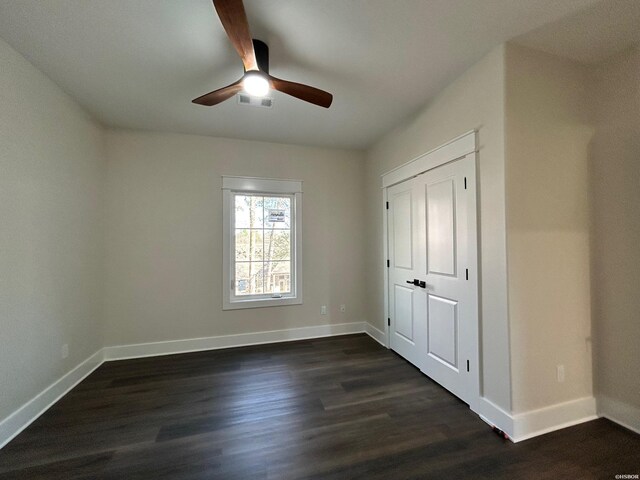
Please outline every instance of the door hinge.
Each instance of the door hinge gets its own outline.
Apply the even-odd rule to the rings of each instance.
[[[466,280],[469,280],[469,271],[470,270],[466,269]]]
[[[467,372],[471,371],[470,370],[470,363],[468,359],[467,361]]]
[[[387,200],[386,204],[386,208],[388,211],[389,207],[389,203]]]
[[[389,317],[388,320],[388,326],[390,326],[391,321]]]
[[[464,177],[464,188],[466,191],[467,187],[467,177]]]
[[[387,268],[391,267],[390,266],[390,260],[387,260]]]

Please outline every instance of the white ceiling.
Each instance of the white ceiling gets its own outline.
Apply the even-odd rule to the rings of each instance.
[[[245,4],[253,36],[269,44],[271,73],[278,77],[317,86],[334,94],[334,103],[328,111],[276,92],[272,110],[241,106],[233,99],[212,108],[192,105],[192,98],[235,81],[242,73],[242,64],[225,36],[210,0],[0,0],[0,36],[49,76],[103,124],[116,127],[199,134],[310,145],[364,148],[421,107],[439,90],[496,45],[592,5],[595,0],[245,0]]]

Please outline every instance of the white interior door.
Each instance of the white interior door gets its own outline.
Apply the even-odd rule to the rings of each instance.
[[[424,322],[425,308],[425,295],[413,281],[417,278],[418,264],[418,251],[416,247],[419,237],[418,229],[416,223],[419,219],[417,215],[414,184],[412,179],[391,187],[387,190],[387,199],[389,204],[387,225],[388,229],[389,269],[389,293],[390,347],[413,364],[420,365],[420,351],[424,346]]]
[[[391,318],[391,347],[417,366],[428,376],[468,403],[479,395],[477,283],[477,253],[475,171],[475,155],[469,156],[433,169],[388,189],[389,208],[388,217],[388,243],[391,262],[389,273],[389,303]],[[418,287],[406,282],[413,279],[418,280]]]
[[[426,346],[419,366],[423,372],[469,404],[478,393],[478,323],[477,300],[477,242],[475,206],[475,156],[469,156],[429,171],[415,178],[416,193],[415,197],[420,209],[421,229],[419,260],[419,277],[425,280],[426,306]]]

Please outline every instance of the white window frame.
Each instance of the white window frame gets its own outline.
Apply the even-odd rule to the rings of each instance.
[[[223,204],[223,310],[228,310],[303,304],[302,284],[302,181],[251,177],[222,176]],[[291,232],[292,254],[291,258],[294,262],[291,273],[291,292],[276,298],[269,296],[235,296],[235,206],[232,195],[237,193],[272,195],[292,195],[291,217],[293,221]]]

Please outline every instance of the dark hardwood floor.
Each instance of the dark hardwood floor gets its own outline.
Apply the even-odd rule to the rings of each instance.
[[[470,478],[511,479],[614,479],[616,474],[640,474],[640,437],[606,420],[598,420],[515,444],[502,440],[463,404],[394,353],[383,348],[363,334],[332,338],[105,363],[0,452],[0,479],[298,479],[462,479]]]

